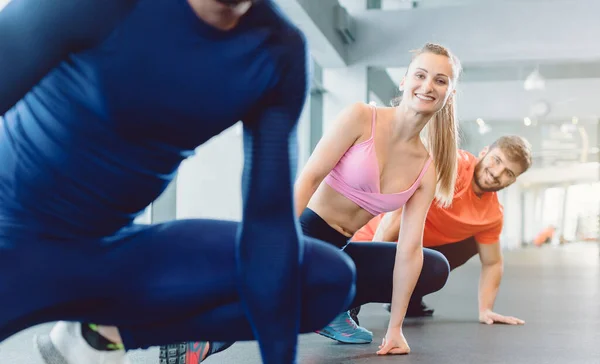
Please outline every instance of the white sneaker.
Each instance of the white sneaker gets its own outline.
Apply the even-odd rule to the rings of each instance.
[[[43,360],[47,364],[131,364],[128,359],[124,350],[104,351],[96,350],[89,345],[82,336],[81,331],[81,324],[77,322],[66,322],[60,321],[54,326],[49,335],[36,335],[34,338],[34,345],[38,351]]]

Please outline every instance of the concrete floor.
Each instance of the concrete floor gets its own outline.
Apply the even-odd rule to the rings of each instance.
[[[529,248],[505,254],[506,266],[504,279],[496,305],[497,313],[516,316],[525,320],[527,325],[521,327],[480,325],[477,321],[477,287],[480,265],[476,258],[452,273],[449,282],[441,292],[426,298],[426,303],[437,310],[431,319],[411,319],[406,322],[404,332],[413,352],[407,356],[376,357],[375,352],[385,332],[388,314],[379,303],[366,305],[360,315],[361,324],[374,332],[375,341],[367,345],[342,345],[315,334],[302,335],[300,339],[299,363],[313,364],[350,363],[397,363],[401,364],[430,363],[457,363],[514,364],[525,363],[548,364],[584,364],[600,363],[600,258],[597,244],[581,243],[557,247]],[[32,350],[31,339],[33,333],[48,331],[50,325],[42,325],[23,332],[0,344],[0,364],[42,364]],[[210,358],[205,364],[229,363],[240,364],[261,363],[255,342],[236,344],[226,351]],[[141,364],[158,364],[156,350],[131,352],[132,363]]]

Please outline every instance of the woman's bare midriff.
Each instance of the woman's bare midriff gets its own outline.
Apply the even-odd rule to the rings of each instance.
[[[369,213],[330,187],[327,183],[323,182],[318,188],[307,207],[316,213],[329,225],[337,231],[350,238],[357,231],[369,222],[374,216]]]

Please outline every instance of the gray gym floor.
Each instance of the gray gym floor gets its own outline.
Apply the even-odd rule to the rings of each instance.
[[[437,310],[431,319],[411,319],[406,322],[404,332],[413,351],[409,356],[378,357],[374,354],[385,332],[388,314],[380,304],[371,304],[364,307],[359,317],[362,325],[374,331],[375,341],[367,345],[345,345],[336,343],[315,334],[302,335],[300,340],[299,363],[315,364],[328,363],[397,363],[405,364],[424,363],[487,363],[585,364],[600,363],[600,260],[597,243],[579,243],[556,247],[531,248],[505,253],[505,275],[496,306],[496,312],[520,317],[526,321],[526,325],[521,327],[481,325],[477,323],[477,287],[480,263],[475,258],[451,274],[449,282],[441,292],[426,298],[426,303]],[[33,333],[48,331],[50,325],[42,325],[20,333],[0,345],[0,364],[42,364],[32,351],[31,338]],[[207,360],[207,364],[226,363],[243,364],[260,363],[256,343],[236,343],[230,349]],[[133,363],[158,364],[156,349],[130,353]]]

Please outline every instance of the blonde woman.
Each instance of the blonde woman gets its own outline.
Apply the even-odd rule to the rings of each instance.
[[[330,243],[342,248],[354,260],[357,270],[357,292],[354,305],[388,299],[392,303],[391,316],[386,335],[377,354],[407,354],[410,349],[401,329],[408,304],[420,274],[423,279],[427,272],[421,273],[424,259],[440,260],[443,269],[448,270],[447,262],[434,251],[423,251],[422,240],[425,218],[434,197],[442,207],[452,201],[455,181],[458,139],[454,103],[456,85],[461,69],[459,60],[444,46],[428,43],[416,52],[400,85],[404,95],[396,106],[377,108],[359,102],[344,110],[318,144],[296,183],[295,190],[295,204],[304,234]],[[352,235],[378,214],[403,208],[403,215],[398,245],[391,243],[365,244],[348,242]],[[346,311],[318,333],[343,342],[356,343],[371,342],[372,334],[354,323]],[[387,292],[381,292],[381,281],[392,281]],[[421,131],[427,126],[427,143],[421,139]],[[382,261],[382,256],[393,260],[391,266]]]

